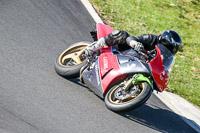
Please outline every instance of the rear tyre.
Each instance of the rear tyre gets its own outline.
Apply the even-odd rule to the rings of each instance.
[[[135,85],[130,86],[132,87],[128,93],[122,92],[120,85],[117,85],[111,88],[106,95],[104,100],[105,102],[106,107],[111,110],[115,112],[120,112],[129,111],[133,109],[138,107],[144,103],[148,100],[152,93],[152,90],[150,86],[147,82],[139,82]]]
[[[88,42],[79,42],[74,44],[73,44],[58,56],[55,62],[54,66],[55,70],[59,75],[64,77],[67,78],[74,78],[78,77],[80,73],[80,69],[85,65],[86,65],[87,57],[85,53],[85,48],[90,44],[92,43]]]

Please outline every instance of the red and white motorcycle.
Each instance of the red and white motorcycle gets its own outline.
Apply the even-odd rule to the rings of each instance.
[[[60,75],[67,78],[72,78],[80,76],[81,82],[88,86],[94,93],[103,98],[104,98],[106,107],[111,110],[116,112],[127,111],[135,108],[141,105],[148,100],[151,95],[153,90],[156,90],[161,92],[167,87],[169,79],[169,74],[171,70],[174,63],[174,59],[173,55],[166,47],[161,44],[157,44],[155,47],[155,50],[149,51],[137,52],[132,49],[128,50],[122,52],[118,51],[113,47],[104,48],[100,49],[100,54],[89,57],[85,56],[85,48],[91,43],[87,42],[78,42],[80,43],[73,44],[62,53],[60,55],[57,59],[55,63],[55,71]],[[106,36],[111,33],[113,29],[107,25],[99,23],[96,26],[98,32],[92,32],[93,38],[97,37],[99,39]]]

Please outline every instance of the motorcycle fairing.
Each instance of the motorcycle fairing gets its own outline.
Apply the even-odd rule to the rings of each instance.
[[[102,87],[101,78],[99,68],[99,62],[100,61],[96,60],[93,65],[93,68],[91,69],[88,68],[84,70],[82,75],[83,81],[86,85],[87,84],[92,91],[99,96],[103,98],[104,91]]]
[[[95,62],[93,67],[92,70],[87,70],[89,69],[84,70],[83,75],[83,81],[90,86],[90,87],[95,93],[101,97],[104,97],[105,95],[108,91],[111,85],[112,85],[116,82],[122,79],[126,79],[127,77],[127,75],[137,73],[142,73],[146,74],[151,75],[150,68],[146,67],[149,65],[147,64],[142,64],[137,58],[128,56],[118,55],[114,55],[112,52],[112,47],[107,47],[109,48],[102,48],[101,51],[102,52],[101,54]]]
[[[149,65],[146,63],[141,63],[141,61],[140,61],[136,58],[128,56],[118,55],[117,56],[117,57],[120,63],[120,70],[122,73],[123,74],[131,74],[140,73],[144,73],[150,75],[152,75],[150,71]]]
[[[116,82],[122,79],[124,79],[128,76],[122,74],[120,70],[120,67],[118,61],[117,56],[112,53],[111,47],[107,48],[103,48],[101,54],[96,61],[95,60],[94,66],[91,70],[85,69],[82,76],[85,83],[85,84],[89,85],[92,90],[99,96],[103,98],[108,91],[108,88]]]
[[[112,47],[107,47],[109,48],[104,48],[100,51],[102,52],[98,59],[99,61],[100,67],[99,65],[100,72],[102,83],[102,87],[104,91],[105,95],[106,94],[108,90],[107,89],[109,86],[113,84],[117,81],[123,78],[126,78],[126,75],[123,75],[120,70],[120,67],[118,61],[117,56],[112,53]]]
[[[107,78],[107,77],[105,78],[106,74],[112,70],[113,69],[112,65],[109,64],[106,69],[106,63],[106,62],[110,61],[115,57],[111,58],[109,57],[113,55],[111,54],[106,54],[108,55],[104,57],[102,56],[107,55],[103,53],[112,53],[111,48],[104,48],[104,51],[102,48],[101,52],[101,56],[95,62],[95,64],[92,70],[87,70],[89,69],[84,70],[83,75],[83,81],[90,86],[90,87],[98,96],[103,97],[107,91],[106,90],[110,82],[108,82],[104,83]],[[111,33],[112,33],[113,29],[110,26],[102,24],[103,23],[98,23],[96,24],[97,34],[97,38],[99,39],[106,36]],[[110,72],[114,75],[116,75],[117,73],[114,74],[114,71]],[[105,65],[103,66],[102,60],[103,61],[105,62]],[[105,71],[104,69],[101,69],[101,67],[105,67]],[[100,63],[99,63],[99,59],[100,61]],[[115,81],[114,79],[113,83]],[[104,78],[104,81],[101,80],[103,80]],[[107,64],[108,65],[108,63]]]
[[[159,49],[157,46],[155,46],[157,53],[156,57],[151,61],[150,60],[149,65],[151,69],[151,70],[154,80],[156,83],[157,87],[161,92],[166,88],[168,84],[169,78],[165,69],[163,65],[163,62],[160,50]]]

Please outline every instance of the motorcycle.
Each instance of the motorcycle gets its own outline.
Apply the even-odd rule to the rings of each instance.
[[[54,66],[57,73],[62,76],[66,78],[75,78],[80,76],[80,81],[91,89],[95,94],[104,99],[106,107],[111,110],[115,112],[119,112],[128,111],[134,109],[138,107],[144,103],[149,99],[151,95],[153,90],[161,92],[167,87],[169,79],[169,75],[174,63],[174,59],[173,55],[166,47],[161,44],[157,44],[154,50],[150,51],[135,51],[132,49],[124,51],[118,51],[114,46],[100,49],[98,54],[94,54],[89,57],[85,54],[85,48],[92,43],[88,42],[78,42],[80,43],[73,44],[63,52],[57,58]],[[96,31],[90,32],[94,40],[95,41],[110,34],[113,30],[110,26],[99,23],[96,26]]]

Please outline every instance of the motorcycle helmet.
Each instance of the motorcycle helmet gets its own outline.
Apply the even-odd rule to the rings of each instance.
[[[159,39],[159,43],[163,44],[165,47],[171,51],[173,55],[175,55],[181,46],[182,44],[181,38],[178,33],[172,30],[168,30],[166,31],[165,31],[161,34]]]

